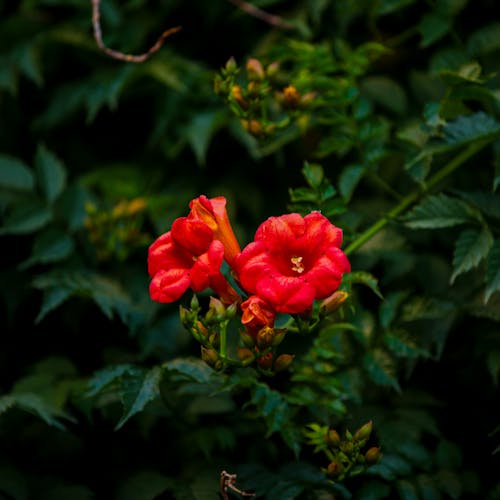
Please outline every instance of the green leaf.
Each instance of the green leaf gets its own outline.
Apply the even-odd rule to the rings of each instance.
[[[479,112],[466,116],[460,116],[453,121],[449,122],[443,127],[444,139],[446,143],[456,145],[490,137],[496,137],[500,136],[500,124],[496,119],[480,110]]]
[[[196,114],[185,130],[185,135],[195,155],[199,165],[205,165],[206,156],[211,140],[219,128],[224,124],[225,118],[225,114],[219,111],[207,111]]]
[[[437,195],[432,195],[425,198],[401,219],[409,227],[415,229],[433,229],[446,227],[450,227],[462,224],[472,219],[472,212],[466,203],[441,193]]]
[[[386,345],[396,356],[405,358],[414,359],[421,357],[427,357],[429,354],[418,346],[414,338],[407,332],[403,330],[398,330],[386,334],[383,339]]]
[[[363,176],[365,172],[365,167],[361,165],[349,165],[344,168],[339,178],[339,185],[338,185],[340,193],[346,202],[350,200],[353,193]]]
[[[132,370],[133,366],[128,363],[105,368],[96,372],[88,382],[88,387],[87,396],[92,397],[96,396],[112,383],[118,380],[128,371]]]
[[[494,51],[500,49],[500,22],[496,22],[482,27],[473,33],[469,38],[467,42],[467,49],[470,54],[475,56],[489,53]]]
[[[35,183],[34,175],[31,168],[19,159],[8,155],[0,154],[0,188],[24,191],[32,191],[34,187]]]
[[[46,226],[52,219],[52,212],[46,207],[40,203],[34,200],[14,207],[5,219],[4,227],[0,227],[0,234],[25,234],[32,233]]]
[[[399,494],[399,498],[402,500],[419,500],[420,497],[414,484],[409,481],[404,479],[401,479],[396,482],[396,488]]]
[[[365,371],[376,385],[387,386],[394,388],[397,392],[401,391],[396,375],[396,367],[394,362],[387,352],[381,349],[376,349],[372,352],[369,352],[364,355],[362,363]]]
[[[201,384],[209,382],[214,374],[213,370],[203,361],[197,358],[177,358],[163,364],[162,368],[168,372],[174,372],[196,382]]]
[[[319,189],[324,179],[324,173],[323,169],[321,165],[307,162],[305,162],[302,172],[305,179],[311,188],[315,189]]]
[[[452,25],[451,18],[444,16],[437,12],[433,12],[424,15],[418,25],[418,29],[422,38],[420,43],[420,47],[425,48],[430,46],[445,36],[450,30]]]
[[[356,493],[356,500],[377,500],[384,499],[389,497],[391,491],[391,487],[387,484],[381,481],[371,480],[364,483],[361,487]],[[373,466],[372,468],[377,466]]]
[[[398,115],[402,115],[405,114],[408,105],[405,91],[401,85],[394,80],[384,76],[367,76],[361,83],[361,90],[368,98],[388,110]]]
[[[60,159],[56,157],[56,155],[47,149],[45,145],[40,144],[37,149],[35,160],[35,166],[39,182],[46,199],[50,204],[54,202],[63,191],[66,185],[66,171],[64,166]]]
[[[399,292],[394,292],[387,295],[381,305],[380,304],[379,313],[380,323],[383,328],[386,329],[390,326],[396,317],[399,307],[408,296],[408,292],[401,291]]]
[[[464,9],[468,2],[468,0],[437,0],[436,9],[441,13],[446,16],[456,16],[460,11]]]
[[[44,264],[61,261],[69,256],[73,251],[75,246],[72,238],[67,233],[52,228],[39,234],[35,240],[32,255],[20,265],[20,269],[26,269],[35,264]]]
[[[399,10],[401,10],[410,5],[414,4],[417,0],[381,0],[375,4],[375,11],[376,15],[380,16],[390,14]]]
[[[496,239],[489,253],[487,258],[486,269],[486,274],[485,278],[486,284],[485,296],[484,300],[485,304],[488,302],[492,294],[500,289],[500,240]]]
[[[159,386],[163,373],[161,366],[155,366],[150,370],[139,375],[135,373],[133,374],[127,371],[123,373],[122,382],[122,401],[124,409],[124,413],[115,427],[116,430],[120,429],[130,418],[144,409],[147,404],[159,396]]]
[[[348,280],[353,284],[361,284],[371,289],[379,298],[384,299],[384,298],[378,287],[378,279],[371,274],[367,272],[361,271],[356,271],[349,274]]]
[[[0,413],[14,407],[17,407],[22,410],[32,414],[38,417],[44,421],[49,425],[61,429],[65,429],[65,427],[60,420],[62,418],[68,418],[66,413],[55,407],[49,402],[38,395],[30,392],[20,392],[0,397]]]
[[[440,470],[435,477],[436,482],[441,491],[445,492],[450,498],[455,499],[459,499],[462,494],[462,485],[460,479],[455,472],[447,470]]]
[[[453,259],[453,273],[450,279],[452,285],[457,276],[464,273],[477,266],[488,254],[493,244],[493,237],[488,229],[484,228],[482,230],[472,229],[463,230],[456,242]]]
[[[73,295],[73,289],[66,287],[56,287],[44,291],[42,297],[42,302],[40,307],[40,311],[35,319],[35,324],[38,324],[47,314],[56,309],[68,299]]]
[[[480,191],[474,192],[456,191],[463,199],[472,204],[480,210],[486,215],[500,220],[500,196],[496,194],[487,192],[482,192]]]

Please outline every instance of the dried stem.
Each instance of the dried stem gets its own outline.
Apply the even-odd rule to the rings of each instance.
[[[295,27],[286,21],[282,18],[278,16],[270,14],[255,6],[243,0],[228,0],[235,5],[240,9],[248,14],[253,16],[271,25],[281,29],[292,29]]]
[[[229,500],[228,490],[232,490],[242,496],[249,497],[255,496],[255,494],[251,493],[241,490],[236,487],[235,482],[237,478],[237,474],[231,474],[224,470],[222,470],[220,478],[220,490],[221,496],[223,500]]]
[[[126,54],[109,48],[103,43],[102,34],[100,23],[100,0],[92,0],[92,20],[94,33],[94,37],[99,48],[108,55],[116,59],[128,62],[141,63],[148,59],[151,55],[161,48],[167,38],[181,30],[181,26],[170,28],[163,32],[152,47],[146,52],[138,55]]]

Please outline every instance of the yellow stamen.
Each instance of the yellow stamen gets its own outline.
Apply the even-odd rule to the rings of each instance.
[[[303,257],[301,256],[295,256],[290,259],[293,265],[292,270],[300,274],[300,273],[304,272],[305,269],[303,264],[302,263]]]

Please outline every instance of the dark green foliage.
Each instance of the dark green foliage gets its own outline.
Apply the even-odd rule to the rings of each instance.
[[[221,473],[237,474],[233,487],[266,499],[499,499],[500,261],[500,29],[493,0],[469,0],[250,1],[287,22],[278,28],[239,9],[230,1],[101,0],[101,21],[104,44],[123,53],[141,54],[171,25],[183,28],[140,65],[113,59],[100,50],[92,36],[91,0],[0,0],[0,242],[2,250],[0,312],[0,497],[14,500],[103,499],[132,500],[221,498]],[[230,219],[242,247],[251,241],[258,224],[271,215],[319,210],[341,229],[353,272],[345,275],[340,290],[348,294],[329,312],[317,303],[311,317],[279,318],[288,331],[278,350],[294,357],[290,368],[279,373],[234,365],[217,371],[200,359],[200,346],[182,326],[178,307],[189,308],[190,293],[174,304],[155,304],[148,295],[147,247],[188,209],[188,202],[201,194],[226,197]],[[228,321],[228,348],[236,352],[239,323]],[[246,70],[249,58],[262,63],[263,77]],[[370,434],[362,440],[356,432],[369,422]],[[209,292],[197,296],[201,309],[207,305]],[[233,85],[240,85],[244,100],[234,93]],[[244,498],[229,487],[228,498]],[[330,464],[338,460],[349,473]]]

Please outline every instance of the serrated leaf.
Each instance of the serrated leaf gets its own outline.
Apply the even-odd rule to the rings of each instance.
[[[350,282],[354,284],[361,284],[370,288],[378,297],[382,299],[384,298],[378,287],[378,279],[370,273],[362,271],[357,271],[350,273],[349,278]]]
[[[31,168],[19,159],[8,155],[0,154],[0,188],[24,191],[32,191],[35,184],[35,180],[33,172]]]
[[[409,227],[415,229],[430,229],[450,227],[462,224],[472,219],[472,212],[466,203],[460,200],[448,196],[442,193],[436,195],[432,195],[425,198],[401,219]]]
[[[384,300],[380,306],[379,311],[379,318],[381,326],[386,329],[391,325],[395,318],[397,314],[399,307],[403,301],[407,298],[408,294],[407,292],[402,291],[400,292],[394,292],[387,295]]]
[[[73,295],[73,290],[67,287],[58,287],[47,290],[44,290],[42,297],[42,302],[39,311],[35,320],[35,324],[37,324],[49,313],[57,308]]]
[[[25,234],[32,233],[44,227],[51,221],[53,216],[51,211],[41,203],[34,201],[24,203],[13,208],[12,212],[6,217],[3,227],[0,227],[0,234]]]
[[[147,404],[155,399],[159,396],[159,386],[164,372],[160,366],[155,366],[150,370],[138,376],[136,375],[131,376],[130,372],[125,372],[122,381],[122,401],[124,409],[124,413],[115,427],[116,430],[120,429],[130,418],[144,409]]]
[[[493,244],[493,238],[489,230],[485,228],[481,230],[473,229],[464,230],[460,235],[456,242],[453,259],[453,273],[450,279],[451,285],[455,281],[456,277],[476,267],[488,254]]]
[[[112,383],[118,380],[128,371],[132,370],[133,366],[128,363],[105,368],[95,373],[88,382],[88,389],[87,396],[91,397],[95,396]]]
[[[496,119],[482,111],[466,116],[460,116],[454,120],[446,124],[443,128],[444,139],[447,144],[462,144],[473,141],[490,137],[496,137],[500,136],[500,124]]]
[[[396,356],[405,358],[414,359],[428,356],[428,353],[419,347],[415,341],[408,332],[400,330],[394,332],[388,333],[383,338],[385,344]]]
[[[396,367],[394,362],[387,352],[381,349],[375,349],[373,352],[369,352],[364,355],[362,363],[365,371],[370,377],[373,382],[378,385],[391,387],[400,392],[401,390],[396,377]]]
[[[35,166],[39,183],[47,201],[52,204],[57,199],[64,189],[66,185],[66,170],[62,162],[53,152],[49,151],[45,145],[40,144],[37,149],[35,160]]]
[[[485,297],[484,300],[485,304],[488,302],[492,294],[500,289],[500,240],[496,239],[489,253],[487,258],[485,279],[486,283]]]
[[[198,383],[208,383],[214,374],[213,370],[206,363],[199,359],[195,358],[177,358],[163,364],[162,368],[168,371],[171,371],[184,376]]]

